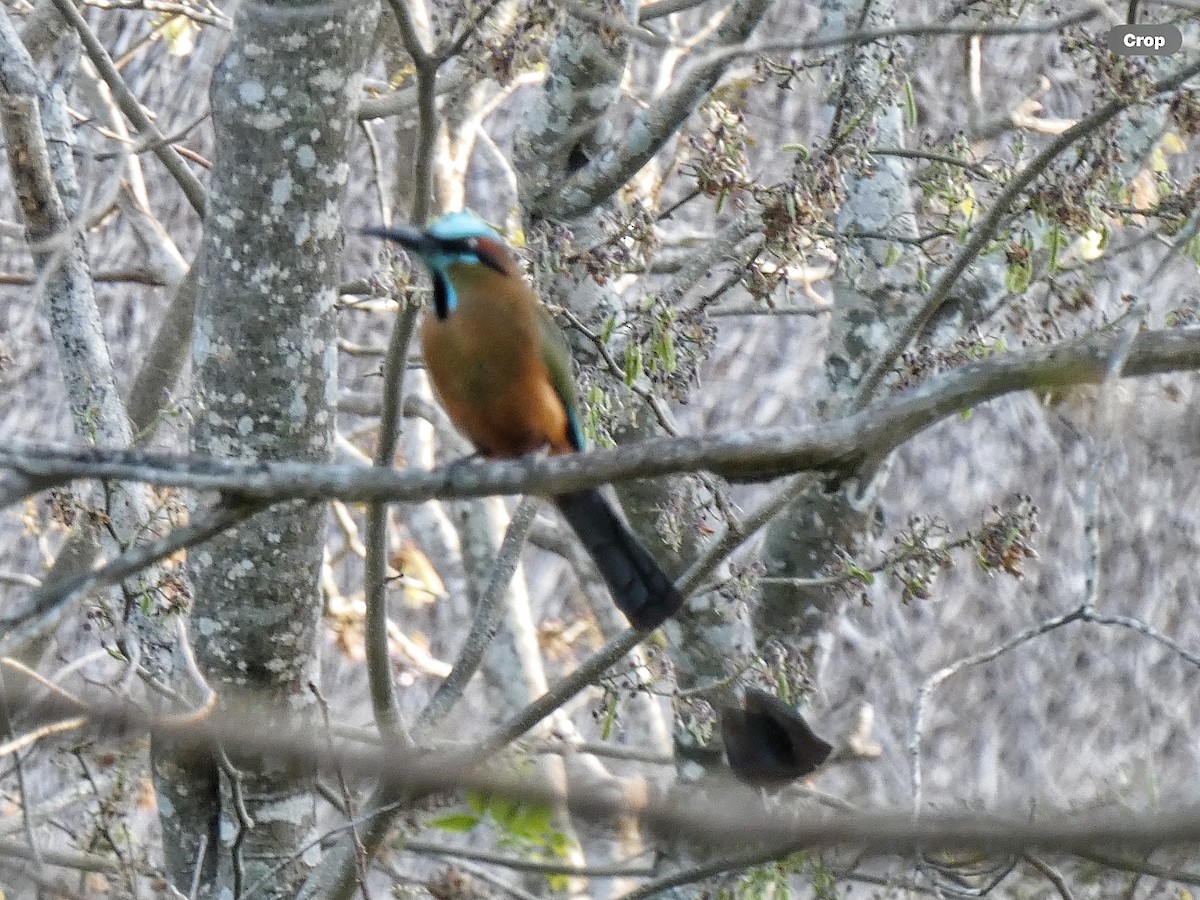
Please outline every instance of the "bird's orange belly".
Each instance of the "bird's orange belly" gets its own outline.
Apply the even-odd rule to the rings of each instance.
[[[461,330],[451,332],[443,323],[429,322],[424,329],[423,340],[426,366],[439,399],[453,422],[482,454],[489,457],[510,458],[548,447],[554,450],[568,449],[566,411],[550,384],[545,368],[538,358],[514,351],[511,345],[492,334],[487,342],[480,340],[480,335]]]

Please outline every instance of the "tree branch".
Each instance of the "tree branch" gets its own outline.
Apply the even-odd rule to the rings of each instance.
[[[423,502],[434,498],[457,499],[504,494],[555,494],[613,482],[703,470],[745,481],[770,479],[786,473],[804,471],[852,474],[863,461],[884,457],[922,430],[967,408],[1014,391],[1101,382],[1118,335],[1105,333],[1028,351],[999,354],[937,376],[849,416],[809,426],[731,432],[720,436],[655,439],[617,449],[550,457],[474,463],[421,471],[270,461],[250,462],[152,454],[126,450],[73,449],[62,446],[0,442],[0,466],[28,479],[25,485],[43,487],[78,478],[129,479],[157,485],[217,491],[250,499],[266,500],[335,498],[358,502]],[[1134,341],[1122,374],[1127,377],[1200,369],[1200,327],[1142,332]]]
[[[153,123],[127,85],[106,51],[71,0],[51,0],[61,16],[79,35],[85,49],[101,76],[108,85],[119,107],[179,185],[192,207],[202,219],[205,213],[206,190],[177,151]]]
[[[1195,804],[1144,816],[1124,810],[1076,815],[1057,810],[1042,810],[1033,822],[1025,811],[1008,816],[992,813],[927,815],[914,818],[908,811],[872,810],[846,813],[793,807],[767,801],[756,791],[739,785],[713,786],[701,797],[695,792],[668,792],[640,779],[628,779],[595,792],[575,778],[560,786],[539,777],[476,771],[470,761],[476,753],[456,754],[384,747],[340,746],[331,751],[326,740],[309,729],[262,729],[260,715],[252,708],[215,714],[202,720],[153,717],[130,705],[97,703],[85,711],[96,732],[124,740],[134,733],[148,733],[181,748],[207,749],[215,742],[242,752],[269,755],[299,767],[340,768],[349,777],[378,776],[400,793],[419,796],[461,788],[546,805],[562,804],[591,820],[611,821],[619,817],[635,817],[645,825],[679,839],[732,848],[778,847],[778,856],[806,848],[855,847],[868,854],[893,854],[947,848],[977,847],[988,852],[1040,850],[1093,853],[1095,847],[1114,846],[1146,850],[1200,840],[1200,806]],[[31,703],[28,694],[13,690],[7,697],[32,725],[80,712],[78,707],[51,696]],[[1014,799],[1013,809],[1021,809],[1021,799]]]
[[[525,498],[515,511],[496,555],[489,580],[479,599],[475,616],[464,642],[460,655],[451,672],[438,688],[418,718],[416,727],[424,731],[440,722],[461,696],[471,678],[479,668],[486,650],[499,629],[504,610],[504,595],[518,563],[521,551],[540,505],[536,498]]]
[[[580,216],[604,202],[653,157],[712,89],[723,74],[728,61],[717,51],[703,58],[671,89],[665,92],[630,124],[622,141],[611,147],[567,182],[560,190],[538,198],[530,214],[556,219],[569,219]],[[768,9],[768,0],[738,0],[728,9],[724,20],[706,45],[723,48],[734,42],[741,42],[751,33]]]
[[[1097,131],[1117,115],[1146,98],[1140,96],[1132,99],[1115,98],[1082,119],[1053,140],[1007,183],[960,251],[941,274],[920,308],[892,343],[881,354],[862,380],[854,405],[855,410],[864,408],[903,351],[947,300],[953,287],[968,267],[994,238],[1016,198],[1043,173],[1057,156],[1078,140]],[[1152,96],[1175,89],[1200,72],[1200,61],[1196,61],[1150,86],[1146,96]]]
[[[0,641],[0,656],[8,655],[32,635],[39,633],[59,618],[73,600],[83,592],[117,583],[178,551],[201,543],[249,518],[268,505],[263,501],[236,502],[222,503],[202,513],[196,514],[188,525],[174,530],[160,540],[131,547],[100,568],[45,585],[31,593],[20,609],[6,614],[0,621],[4,636]]]

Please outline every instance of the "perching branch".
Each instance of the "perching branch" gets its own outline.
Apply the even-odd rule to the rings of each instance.
[[[253,462],[150,454],[124,450],[67,449],[61,446],[0,442],[0,465],[42,487],[76,478],[133,479],[156,485],[216,491],[261,500],[337,498],[357,502],[417,502],[522,493],[555,494],[613,482],[703,470],[742,480],[764,480],[800,470],[851,475],[863,461],[884,457],[922,430],[967,408],[1014,391],[1053,388],[1101,382],[1118,335],[1105,333],[1033,350],[995,355],[943,374],[849,416],[814,425],[733,432],[718,436],[656,439],[617,449],[551,457],[475,463],[421,471],[269,461]],[[1122,372],[1125,377],[1200,369],[1200,327],[1142,332],[1136,337]]]

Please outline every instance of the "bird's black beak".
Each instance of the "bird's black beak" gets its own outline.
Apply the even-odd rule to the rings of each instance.
[[[361,229],[361,234],[385,239],[396,243],[409,250],[416,252],[427,252],[436,250],[438,246],[438,241],[425,231],[405,226],[384,227],[380,226],[373,226]]]

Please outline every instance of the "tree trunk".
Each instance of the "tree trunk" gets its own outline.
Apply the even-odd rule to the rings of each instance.
[[[351,2],[307,7],[268,2],[240,7],[229,52],[215,73],[211,90],[216,152],[205,227],[193,349],[192,446],[196,453],[217,457],[329,461],[334,445],[337,352],[333,306],[343,240],[339,208],[348,173],[346,157],[360,90],[360,75],[378,8]],[[190,630],[200,668],[223,700],[248,694],[262,710],[263,727],[304,718],[312,711],[321,608],[318,585],[326,516],[324,506],[293,503],[274,508],[209,543],[188,558],[195,591]],[[219,792],[211,758],[160,759],[158,771],[165,834],[181,836],[166,847],[170,873],[185,894],[203,842],[207,862],[200,896],[214,896],[270,878],[265,896],[291,895],[309,868],[300,854],[313,829],[315,772],[292,770],[268,758],[235,756],[223,761]]]

